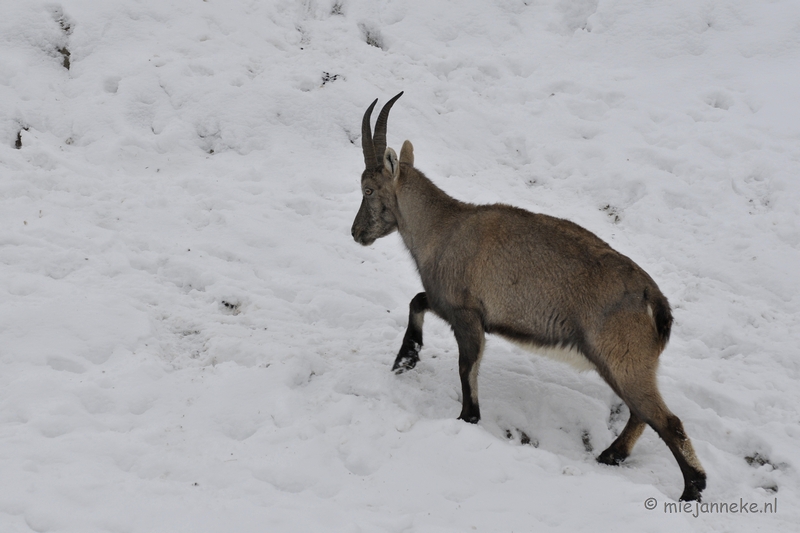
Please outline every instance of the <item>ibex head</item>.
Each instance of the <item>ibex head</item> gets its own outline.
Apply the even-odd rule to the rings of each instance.
[[[385,104],[379,114],[373,138],[370,125],[371,114],[377,102],[377,98],[365,112],[362,123],[362,143],[365,165],[361,178],[362,202],[351,229],[351,233],[356,242],[366,246],[371,244],[377,239],[391,233],[397,229],[396,206],[396,199],[394,191],[394,183],[399,173],[399,163],[395,150],[387,148],[386,137],[387,121],[391,107],[404,92],[400,92]]]

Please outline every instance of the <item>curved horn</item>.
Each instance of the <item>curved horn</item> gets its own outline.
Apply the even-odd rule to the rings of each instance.
[[[376,167],[376,155],[373,143],[370,122],[372,112],[379,99],[375,99],[365,112],[362,122],[362,146],[366,168],[368,169]]]
[[[391,108],[397,99],[398,99],[403,95],[402,91],[386,103],[380,112],[375,127],[375,134],[373,138],[373,142],[374,152],[377,157],[377,165],[381,166],[383,156],[386,149],[386,133],[388,116]]]

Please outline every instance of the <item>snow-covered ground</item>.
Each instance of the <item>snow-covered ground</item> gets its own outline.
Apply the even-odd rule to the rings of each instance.
[[[69,0],[56,3],[1,0],[0,14],[0,531],[225,532],[796,531],[800,520],[800,280],[800,5],[794,0],[459,0],[191,0]],[[422,287],[397,234],[362,248],[348,234],[360,200],[360,119],[373,98],[387,99],[402,90],[389,122],[389,146],[414,141],[417,167],[459,200],[483,203],[499,201],[570,219],[595,232],[648,271],[671,301],[676,319],[670,344],[662,357],[660,384],[668,405],[682,418],[710,480],[703,499],[710,503],[777,503],[776,513],[668,512],[683,488],[679,469],[663,442],[648,428],[623,467],[606,467],[593,461],[623,427],[628,412],[598,376],[534,357],[494,337],[489,340],[480,378],[483,419],[477,427],[459,422],[460,398],[455,341],[446,324],[429,314],[421,364],[399,377],[389,371],[405,329],[409,299]]]

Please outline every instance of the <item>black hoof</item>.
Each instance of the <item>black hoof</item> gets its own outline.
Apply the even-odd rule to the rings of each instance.
[[[612,466],[617,466],[623,462],[627,457],[627,456],[618,451],[611,448],[608,448],[599,455],[596,459],[598,463],[604,464]]]
[[[701,495],[700,491],[695,488],[690,486],[685,489],[683,493],[680,497],[680,501],[696,501],[701,502]]]
[[[407,355],[409,356],[398,357],[395,361],[393,365],[392,369],[396,374],[400,374],[406,371],[414,368],[419,361],[419,357],[415,356]]]
[[[683,493],[680,498],[680,501],[701,501],[701,492],[706,488],[706,479],[704,474],[703,476],[691,481],[686,485]]]
[[[463,415],[458,417],[458,419],[472,424],[476,424],[479,422],[480,418],[479,416],[463,416]]]

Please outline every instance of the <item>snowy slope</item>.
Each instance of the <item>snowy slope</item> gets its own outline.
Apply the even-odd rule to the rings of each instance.
[[[2,0],[0,26],[0,532],[299,531],[795,531],[800,520],[800,365],[797,347],[800,318],[800,5],[791,0],[634,1],[630,0],[290,1],[73,0],[54,3]],[[406,325],[408,300],[422,287],[397,234],[363,249],[348,234],[360,200],[360,119],[373,98],[384,100],[405,89],[389,120],[389,145],[414,141],[417,167],[453,196],[471,202],[503,202],[573,220],[598,234],[648,271],[671,301],[675,316],[672,340],[662,358],[660,384],[668,405],[681,417],[710,478],[705,502],[778,502],[776,513],[664,513],[683,489],[679,469],[663,442],[648,428],[623,467],[606,467],[593,461],[623,427],[628,411],[600,379],[530,355],[490,337],[480,377],[483,420],[475,427],[457,421],[460,399],[455,341],[445,323],[428,315],[422,361],[414,371],[395,377],[389,370]]]

